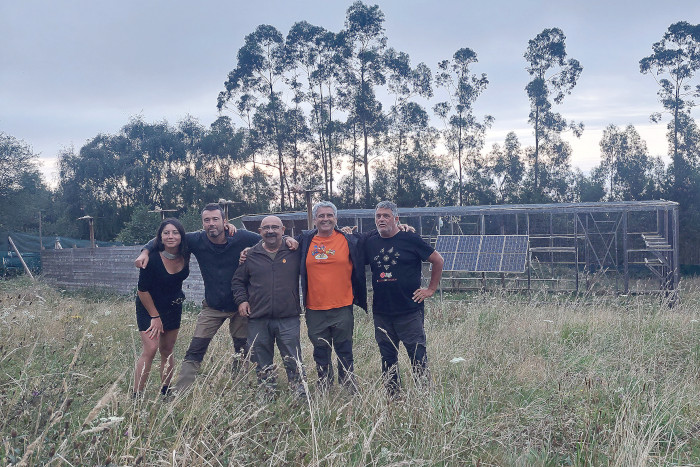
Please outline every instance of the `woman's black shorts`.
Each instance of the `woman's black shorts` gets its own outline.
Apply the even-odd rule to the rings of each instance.
[[[182,308],[172,310],[167,310],[164,312],[160,312],[161,319],[164,331],[179,329],[181,324]],[[137,323],[139,331],[145,331],[151,326],[151,318],[145,308],[137,305],[136,310]]]

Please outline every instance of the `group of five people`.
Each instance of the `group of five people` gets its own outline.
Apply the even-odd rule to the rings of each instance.
[[[205,289],[205,299],[175,387],[177,393],[192,385],[211,340],[227,318],[237,358],[234,367],[246,356],[255,364],[259,381],[272,392],[275,388],[274,343],[279,348],[292,392],[299,396],[305,395],[300,338],[300,319],[303,304],[308,335],[312,345],[320,389],[328,389],[334,382],[332,349],[337,355],[338,382],[352,394],[358,390],[353,358],[354,304],[367,311],[365,264],[369,264],[372,274],[375,337],[381,354],[382,370],[390,397],[399,394],[400,383],[397,365],[399,341],[404,343],[417,381],[428,380],[423,301],[433,295],[439,284],[443,262],[442,257],[416,233],[402,230],[396,205],[388,201],[379,202],[375,210],[376,231],[360,234],[337,226],[337,209],[331,202],[323,201],[314,205],[312,211],[315,228],[294,238],[284,236],[285,227],[278,216],[267,216],[261,221],[260,234],[235,229],[225,221],[219,204],[208,204],[202,212],[203,231],[185,234],[181,225],[175,218],[163,221],[156,238],[147,244],[134,263],[141,268],[138,287],[137,316],[144,350],[135,367],[134,393],[142,391],[156,352],[160,348],[162,393],[168,394],[173,371],[172,349],[177,333],[183,297],[181,283],[187,276],[189,254],[195,254],[201,270]],[[428,288],[421,287],[422,261],[432,264]],[[179,280],[180,290],[172,298],[160,299],[162,286],[170,290]],[[299,298],[300,279],[303,302]]]

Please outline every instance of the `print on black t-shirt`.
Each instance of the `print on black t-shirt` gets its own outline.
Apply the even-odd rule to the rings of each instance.
[[[420,236],[414,233],[400,231],[395,235],[389,238],[383,238],[376,234],[366,239],[365,250],[372,272],[373,294],[373,313],[395,315],[417,311],[423,309],[423,303],[415,303],[412,298],[413,292],[421,286],[421,264],[431,255],[434,250],[431,246],[424,242]]]
[[[376,268],[380,271],[376,282],[397,281],[392,270],[392,266],[396,266],[400,254],[393,246],[390,248],[381,248],[376,256],[374,256],[373,260],[376,264]]]

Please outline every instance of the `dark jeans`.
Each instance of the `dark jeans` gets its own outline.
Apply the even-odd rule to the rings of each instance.
[[[399,342],[403,343],[411,362],[414,378],[418,382],[428,376],[428,363],[426,347],[426,339],[424,329],[424,310],[408,313],[410,314],[396,316],[373,313],[375,329],[375,338],[379,347],[382,363],[382,373],[385,379],[389,393],[394,394],[400,390],[400,377],[398,369],[398,352]]]
[[[353,305],[343,307],[327,310],[306,310],[306,321],[308,332],[308,336],[314,348],[313,355],[317,370],[320,385],[327,386],[332,385],[334,380],[332,360],[332,347],[337,354],[338,380],[341,384],[349,384],[354,368],[352,341],[354,326]]]
[[[248,319],[248,342],[250,346],[250,360],[256,364],[256,371],[258,378],[261,383],[275,384],[275,372],[273,362],[275,341],[281,354],[291,390],[297,389],[304,377],[300,341],[300,317],[294,317],[274,319],[264,318]]]

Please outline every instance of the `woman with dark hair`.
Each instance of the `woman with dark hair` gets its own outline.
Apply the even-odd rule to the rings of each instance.
[[[160,350],[161,360],[161,393],[166,396],[169,392],[169,386],[174,370],[173,350],[181,323],[182,306],[185,296],[182,290],[182,284],[189,274],[189,258],[184,227],[177,219],[167,218],[161,224],[157,232],[155,249],[150,253],[147,267],[140,270],[136,303],[136,316],[142,344],[142,353],[136,363],[134,378],[134,396],[140,395],[146,384],[156,352]]]

